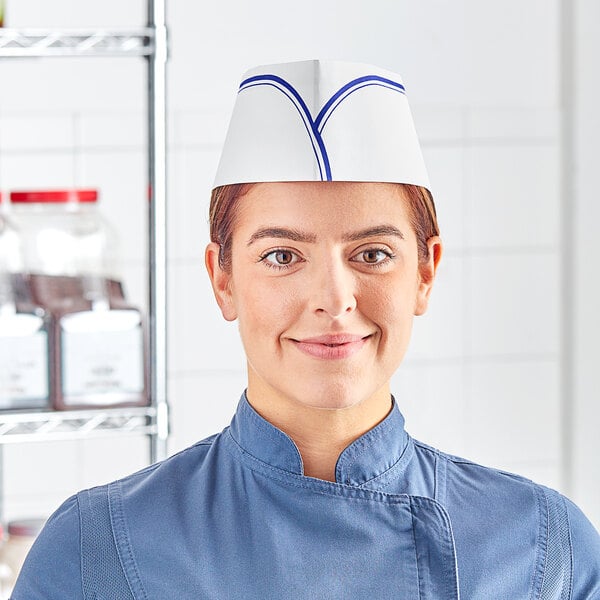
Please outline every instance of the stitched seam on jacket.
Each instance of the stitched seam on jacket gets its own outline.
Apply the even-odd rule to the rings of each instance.
[[[338,465],[336,465],[336,475],[338,474],[339,462],[342,461],[342,465],[345,459],[356,460],[379,438],[386,434],[388,430],[395,426],[395,423],[391,421],[389,416],[375,427],[353,442],[342,452],[338,459]],[[382,472],[365,481],[362,485],[383,476],[392,469],[402,458],[408,446],[409,437],[406,431],[403,430],[403,435],[407,442],[402,450],[397,460],[389,467]],[[397,410],[395,403],[392,410]]]
[[[545,546],[546,552],[544,559],[544,576],[540,590],[539,598],[543,600],[549,598],[544,587],[546,582],[549,566],[549,554],[550,544],[558,545],[560,549],[560,566],[562,577],[559,600],[571,600],[573,591],[573,561],[571,531],[569,515],[564,497],[554,490],[540,486],[546,503],[547,513],[547,537]],[[560,528],[561,519],[564,515],[566,531]],[[567,535],[566,544],[562,536],[563,531]],[[552,531],[552,540],[550,535]]]
[[[569,510],[568,512],[564,496],[555,492],[558,497],[558,501],[565,516],[567,523],[567,530],[568,538],[567,540],[568,546],[567,550],[569,554],[568,559],[569,572],[567,593],[565,596],[565,585],[563,581],[563,587],[561,595],[561,599],[570,600],[573,596],[573,541],[571,537],[571,519],[569,519]]]
[[[347,485],[308,478],[311,483],[303,483],[301,479],[308,479],[304,476],[295,474],[279,469],[261,461],[250,454],[239,445],[233,436],[225,438],[235,445],[235,450],[241,453],[243,461],[254,463],[245,465],[252,471],[285,486],[308,490],[314,493],[330,497],[342,497],[346,499],[368,502],[386,502],[394,504],[408,504],[408,494],[391,494]],[[379,496],[379,498],[360,497],[365,494]],[[230,453],[234,453],[234,448],[227,448]],[[354,494],[354,496],[347,495]]]
[[[236,448],[242,456],[243,461],[251,461],[255,466],[247,465],[252,471],[260,473],[283,484],[306,489],[325,495],[341,496],[341,489],[355,491],[359,490],[373,494],[381,494],[388,497],[395,497],[402,494],[392,494],[377,490],[371,490],[365,487],[366,483],[356,486],[335,482],[327,482],[323,480],[315,480],[310,484],[305,484],[300,482],[301,479],[306,479],[304,475],[293,473],[266,463],[253,455],[240,445],[231,432],[228,430],[229,435],[228,439],[233,442]],[[409,443],[402,457],[386,473],[394,468],[406,458],[406,460],[410,459],[415,448]],[[388,481],[390,483],[400,477],[402,473],[400,472]],[[315,486],[328,486],[329,489],[318,490]],[[267,470],[271,472],[273,476],[269,477]],[[228,448],[229,453],[233,453],[231,448]],[[295,479],[299,482],[290,481],[290,479]],[[405,457],[407,451],[411,453]],[[411,443],[413,439],[409,437]]]
[[[140,575],[130,542],[122,502],[120,484],[119,481],[109,484],[107,491],[110,517],[115,543],[125,576],[131,592],[134,598],[141,598],[148,600],[148,597],[143,586]]]
[[[90,598],[86,595],[85,588],[84,575],[85,571],[84,566],[83,537],[83,516],[80,504],[79,493],[76,497],[77,506],[79,521],[79,537],[80,559],[80,571],[82,591],[82,597],[86,600],[95,600]]]
[[[542,513],[545,519],[541,528],[541,532],[543,536],[542,542],[540,546],[541,551],[540,558],[541,558],[539,567],[541,572],[541,577],[539,580],[539,588],[537,591],[536,599],[540,598],[544,588],[544,583],[546,576],[549,537],[550,521],[550,510],[547,496],[543,490],[539,490],[541,494],[543,494],[544,503],[543,507],[544,509]]]
[[[569,579],[568,583],[569,585],[567,598],[570,600],[572,598],[573,590],[574,574],[573,553],[573,549],[571,531],[571,524],[568,511],[564,497],[561,494],[560,499],[562,504],[565,512],[567,523],[568,542],[569,560]]]
[[[538,517],[538,526],[535,547],[536,545],[535,559],[530,582],[530,592],[529,597],[533,600],[538,599],[542,589],[544,576],[544,568],[546,552],[546,547],[548,535],[548,514],[546,505],[547,501],[542,489],[535,486],[534,491],[536,500]]]
[[[244,415],[253,421],[262,434],[266,435],[275,442],[283,441],[287,444],[290,444],[294,451],[295,460],[297,461],[296,466],[302,473],[303,469],[303,462],[298,448],[290,436],[273,425],[258,414],[250,404],[246,397],[246,403],[243,407]],[[235,439],[230,427],[228,430],[233,439]],[[236,443],[239,444],[236,439]]]
[[[458,567],[457,557],[453,530],[451,520],[447,511],[437,500],[420,496],[410,496],[411,501],[411,505],[415,504],[435,509],[441,517],[450,535],[450,542],[447,546],[444,558],[447,552],[452,554],[454,561],[452,568],[447,571],[452,572],[454,576],[452,583],[452,593],[455,594],[456,598],[460,598],[460,587]]]
[[[417,543],[415,527],[415,521],[414,512],[411,505],[411,515],[412,529],[413,543],[415,554],[415,563],[417,574],[417,588],[419,600],[421,597],[421,576],[419,566],[418,546]]]
[[[446,489],[446,482],[447,464],[445,458],[438,454],[434,454],[434,486],[433,495],[434,499],[443,504],[445,503]]]
[[[367,489],[369,489],[365,487],[369,484],[377,483],[385,487],[389,485],[398,479],[404,474],[404,470],[401,470],[410,460],[414,454],[414,445],[411,437],[407,435],[408,441],[401,455],[395,463],[386,470],[363,483],[358,486]]]
[[[217,438],[222,434],[215,434],[207,438],[195,443],[188,447],[183,449],[161,461],[145,467],[122,478],[118,481],[125,483],[132,481],[158,470],[162,467],[163,464],[169,464],[181,455],[191,452],[200,447],[212,447],[216,438]]]
[[[252,471],[282,485],[306,490],[329,497],[334,496],[340,496],[347,500],[353,500],[361,502],[398,504],[410,507],[413,501],[423,504],[429,504],[435,507],[442,516],[453,538],[451,522],[443,506],[435,500],[426,496],[403,494],[392,494],[339,484],[332,484],[330,489],[318,489],[309,484],[303,484],[299,480],[304,477],[278,469],[262,462],[251,455],[238,445],[232,435],[230,439],[245,458],[257,463],[257,468],[247,465]],[[363,493],[378,497],[374,498],[357,495],[349,496],[348,493]],[[315,480],[319,483],[328,484],[324,481]],[[233,453],[233,449],[228,447],[228,451]],[[290,482],[290,478],[298,479]],[[453,545],[454,554],[455,550]]]

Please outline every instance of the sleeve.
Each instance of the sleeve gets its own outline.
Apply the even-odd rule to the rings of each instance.
[[[571,500],[565,499],[569,518],[573,559],[573,571],[572,600],[600,600],[600,535],[578,507]]]
[[[77,497],[73,496],[64,502],[50,518],[40,533],[28,555],[18,578],[10,600],[83,600],[80,552],[80,531],[79,510]]]

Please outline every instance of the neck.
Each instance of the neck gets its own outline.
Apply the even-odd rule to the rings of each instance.
[[[254,409],[265,419],[288,435],[297,446],[303,461],[304,475],[330,481],[335,481],[335,469],[338,458],[345,448],[358,438],[381,422],[389,414],[391,407],[391,398],[388,384],[369,398],[355,404],[342,408],[317,408],[303,403],[295,399],[283,397],[250,378],[247,393],[248,400]]]

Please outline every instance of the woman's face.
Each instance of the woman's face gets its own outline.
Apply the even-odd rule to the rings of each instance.
[[[248,362],[248,395],[259,394],[320,408],[348,408],[381,393],[389,394],[388,382],[404,356],[410,338],[413,316],[425,311],[441,248],[438,237],[429,241],[431,259],[419,266],[416,241],[400,186],[376,183],[299,182],[258,184],[239,199],[233,232],[231,269],[228,273],[218,266],[218,246],[210,243],[206,255],[209,272],[220,308],[227,321],[237,319]]]

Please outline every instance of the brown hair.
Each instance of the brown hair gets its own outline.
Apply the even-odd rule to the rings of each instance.
[[[232,239],[238,199],[247,193],[254,184],[247,183],[221,186],[212,190],[209,213],[210,237],[211,241],[219,244],[219,264],[224,270],[229,271],[231,267],[231,255]],[[439,229],[434,201],[429,191],[425,187],[409,184],[397,184],[401,189],[410,209],[410,220],[417,239],[419,262],[426,262],[429,258],[427,240],[433,236],[439,235]]]

